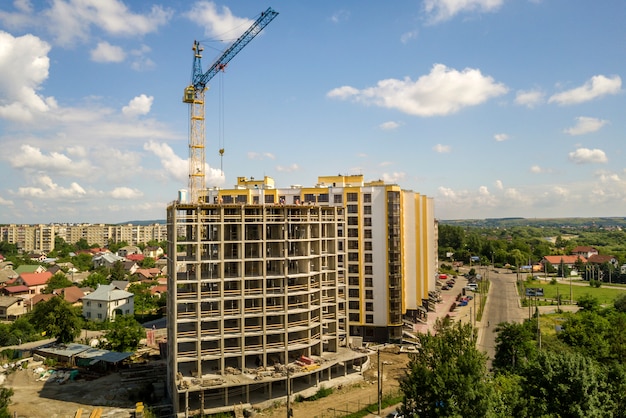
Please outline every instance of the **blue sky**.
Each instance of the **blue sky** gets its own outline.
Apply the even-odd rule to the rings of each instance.
[[[512,217],[623,216],[626,205],[626,99],[622,80],[626,72],[626,1],[538,0],[308,1],[278,0],[268,4],[251,1],[214,2],[206,1],[55,0],[45,1],[14,0],[0,4],[0,223],[99,222],[110,223],[138,219],[164,219],[166,203],[176,199],[178,189],[187,188],[188,108],[180,99],[191,78],[193,40],[201,40],[205,70],[269,5],[280,14],[210,82],[206,105],[207,186],[233,187],[238,176],[274,178],[278,187],[315,185],[318,175],[363,174],[366,180],[382,179],[434,198],[437,219]]]

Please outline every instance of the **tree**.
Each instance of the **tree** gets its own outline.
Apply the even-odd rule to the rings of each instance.
[[[123,263],[120,261],[116,261],[111,269],[110,276],[111,280],[125,280],[126,276],[126,272],[125,272]]]
[[[141,268],[152,268],[156,266],[156,262],[154,258],[150,257],[145,257],[140,263]]]
[[[80,333],[82,322],[81,316],[79,308],[73,306],[60,297],[53,297],[50,300],[36,304],[28,317],[37,329],[44,332],[48,336],[52,336],[56,337],[58,342],[63,343],[68,343],[73,341]]]
[[[486,377],[486,356],[476,349],[476,336],[471,324],[451,323],[449,319],[437,322],[435,335],[430,333],[418,336],[419,348],[417,354],[412,354],[407,375],[399,384],[403,394],[403,413],[407,416],[412,416],[413,411],[422,411],[418,414],[425,417],[445,416],[484,417],[489,409],[489,399],[490,387]]]
[[[86,286],[95,289],[101,284],[107,285],[111,283],[110,282],[106,275],[102,274],[98,272],[94,272],[89,275],[86,279],[81,282],[81,284],[84,288]]]
[[[88,271],[92,269],[92,255],[85,253],[80,253],[72,258],[72,265],[80,271]]]
[[[616,297],[614,301],[614,308],[619,312],[626,313],[626,293],[623,293]]]
[[[9,413],[8,406],[11,402],[11,397],[14,393],[12,389],[8,388],[0,387],[0,418],[11,418],[12,414]]]
[[[557,334],[557,338],[569,346],[574,348],[583,355],[589,356],[598,360],[602,360],[610,358],[610,342],[607,337],[611,326],[607,318],[594,311],[583,310],[573,315],[569,315],[563,325],[563,330]]]
[[[123,247],[128,246],[128,243],[126,241],[114,242],[111,238],[108,243],[108,249],[113,253],[117,253],[118,250]]]
[[[152,285],[149,283],[144,283],[138,282],[130,285],[128,289],[129,292],[134,294],[134,304],[135,312],[139,314],[143,315],[152,311],[157,307],[157,302],[150,292],[149,287]]]
[[[595,297],[589,294],[586,294],[579,296],[576,302],[580,309],[587,311],[596,311],[600,306],[599,300]]]
[[[523,379],[523,392],[529,397],[528,410],[524,416],[547,417],[591,417],[614,416],[615,406],[607,390],[608,386],[605,373],[597,363],[579,353],[540,351],[536,360],[525,366],[520,373]],[[521,416],[518,412],[515,416]]]
[[[495,329],[497,333],[496,340],[495,354],[493,362],[493,367],[500,370],[509,370],[513,371],[534,358],[537,352],[536,343],[534,339],[534,324],[529,321],[522,323],[502,323],[497,325]]]
[[[62,273],[59,272],[55,274],[48,280],[47,285],[43,292],[44,293],[52,293],[56,289],[60,289],[72,286],[74,284]]]
[[[109,328],[105,333],[106,342],[105,347],[108,349],[119,352],[124,352],[135,351],[137,348],[141,339],[145,337],[145,329],[136,321],[132,315],[117,315],[114,322],[111,323]]]

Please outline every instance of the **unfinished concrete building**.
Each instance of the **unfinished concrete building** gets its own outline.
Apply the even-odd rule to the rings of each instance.
[[[265,197],[265,190],[252,187],[240,192],[242,197],[230,203],[206,196],[207,203],[193,204],[177,201],[167,207],[167,221],[169,241],[168,256],[168,387],[175,412],[180,416],[233,409],[232,405],[254,404],[286,396],[289,392],[317,386],[325,380],[355,372],[355,366],[366,360],[364,354],[345,348],[347,338],[346,281],[344,265],[344,209],[340,207],[289,204]]]

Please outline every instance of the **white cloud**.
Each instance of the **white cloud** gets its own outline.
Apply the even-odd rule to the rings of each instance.
[[[50,45],[33,35],[26,35],[19,37],[14,37],[6,32],[0,31],[0,117],[16,121],[31,121],[35,113],[48,111],[54,102],[42,96],[37,92],[48,78],[50,61],[47,55],[50,50]]]
[[[360,93],[358,89],[348,86],[341,86],[343,87],[336,88],[327,93],[327,97],[334,98],[343,99],[347,99]]]
[[[400,39],[403,44],[405,44],[414,39],[417,39],[419,32],[416,30],[412,30],[414,31],[407,32],[403,34],[402,34]]]
[[[532,173],[539,174],[545,171],[541,168],[541,167],[537,165],[533,165],[532,167],[531,165],[530,172]]]
[[[581,103],[588,101],[607,95],[618,94],[621,90],[621,78],[616,75],[611,77],[607,77],[603,75],[598,75],[593,77],[582,86],[553,95],[548,101],[550,103],[556,103],[560,105],[569,105]]]
[[[494,139],[498,142],[500,142],[508,140],[509,138],[508,134],[503,133],[499,133],[494,135]]]
[[[294,163],[289,166],[276,166],[275,169],[279,172],[294,172],[299,170],[301,168],[295,163]]]
[[[406,173],[402,172],[395,172],[391,173],[383,173],[382,178],[385,182],[395,184],[399,183],[402,180],[406,177]]]
[[[107,42],[99,42],[96,47],[90,53],[92,61],[97,62],[109,63],[111,62],[116,63],[123,62],[125,58],[125,53],[121,47],[113,45]]]
[[[545,95],[541,90],[537,90],[523,91],[521,90],[516,93],[515,103],[519,105],[525,106],[529,108],[533,108],[538,105],[544,102]]]
[[[51,200],[62,199],[73,199],[85,196],[87,193],[77,182],[72,182],[69,188],[64,188],[53,182],[50,177],[44,175],[33,179],[40,187],[20,187],[18,190],[18,195],[22,197],[38,198]]]
[[[604,151],[598,149],[578,148],[577,150],[569,153],[569,159],[573,162],[577,164],[596,163],[606,163],[608,160]]]
[[[32,18],[33,8],[30,0],[14,0],[13,3],[18,12],[7,12],[3,10],[0,10],[0,22],[6,27],[12,29],[20,29],[32,24],[33,19]]]
[[[341,23],[341,22],[349,20],[350,16],[350,12],[345,10],[340,10],[336,12],[330,17],[330,21],[334,23]]]
[[[123,2],[116,0],[54,0],[50,9],[45,10],[43,14],[49,23],[49,29],[53,34],[60,45],[71,46],[78,40],[85,41],[89,38],[91,27],[96,27],[111,35],[128,37],[133,36],[139,36],[154,32],[161,26],[167,23],[173,15],[173,11],[156,5],[152,6],[149,13],[144,15],[132,13]]]
[[[564,130],[564,132],[572,136],[581,135],[597,131],[607,124],[609,120],[605,120],[589,117],[581,117],[576,118],[577,122],[575,126]]]
[[[503,0],[425,0],[424,5],[425,12],[430,15],[432,23],[434,23],[447,20],[462,12],[491,12],[495,11],[503,4]]]
[[[39,172],[44,171],[54,172],[58,174],[85,177],[90,175],[89,170],[91,166],[88,161],[74,161],[64,154],[57,152],[51,152],[47,155],[43,153],[39,148],[25,144],[20,147],[20,153],[11,156],[8,160],[12,167],[22,169]]]
[[[0,205],[3,206],[12,206],[14,204],[13,201],[5,199],[4,198],[0,196]]]
[[[151,52],[151,48],[146,45],[141,45],[138,49],[130,50],[130,56],[132,57],[131,68],[136,71],[143,71],[152,69],[157,65],[151,59],[147,57],[147,54]]]
[[[456,193],[453,189],[441,186],[439,186],[438,189],[438,194],[446,198],[452,199],[456,198]]]
[[[114,189],[110,192],[110,196],[115,199],[122,200],[128,200],[138,198],[143,196],[143,194],[140,190],[134,189],[127,187],[119,187]]]
[[[447,153],[451,152],[451,146],[448,145],[438,144],[433,147],[433,150],[438,153]]]
[[[392,121],[388,121],[379,125],[379,128],[383,130],[393,130],[397,129],[400,125],[398,122]]]
[[[499,190],[503,190],[503,184],[501,180],[496,180],[495,183],[495,187]]]
[[[570,193],[571,192],[567,189],[563,187],[559,186],[555,186],[554,188],[553,186],[552,192],[553,196],[563,197],[567,197]]]
[[[420,77],[416,82],[407,77],[403,80],[389,79],[379,81],[376,86],[360,90],[349,86],[345,86],[334,89],[327,93],[329,98],[350,99],[356,102],[399,110],[408,114],[425,117],[452,114],[465,107],[481,104],[493,97],[500,96],[508,91],[504,84],[495,82],[492,77],[485,76],[477,69],[466,68],[462,71],[451,69],[442,64],[435,64],[429,74]]]
[[[122,108],[122,112],[124,115],[132,117],[141,115],[145,115],[149,113],[153,102],[154,98],[153,96],[147,96],[144,94],[139,95],[141,96],[137,96],[130,101],[128,105]]]
[[[184,181],[188,179],[189,175],[189,165],[187,159],[183,159],[177,156],[169,145],[162,143],[158,143],[150,140],[149,142],[144,144],[143,148],[148,151],[150,151],[160,158],[161,164],[167,173],[179,181]]]
[[[255,152],[248,152],[247,155],[248,159],[253,160],[259,160],[270,159],[274,161],[275,157],[272,153],[266,152],[261,153]]]
[[[198,25],[204,28],[204,32],[207,37],[222,39],[225,42],[236,39],[253,24],[253,20],[234,16],[229,8],[225,6],[221,6],[221,14],[216,4],[211,1],[196,1],[193,5],[190,11],[182,15]]]
[[[524,199],[524,195],[514,188],[509,188],[504,191],[504,194],[505,198],[516,201],[518,202],[523,200]]]

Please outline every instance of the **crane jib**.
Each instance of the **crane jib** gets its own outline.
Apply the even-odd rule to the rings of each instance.
[[[194,65],[193,87],[197,90],[203,90],[211,79],[220,71],[224,69],[230,60],[267,26],[279,13],[270,8],[263,12],[260,16],[225,52],[216,60],[206,72],[202,73],[200,65]],[[193,59],[199,63],[200,56],[197,56]]]

